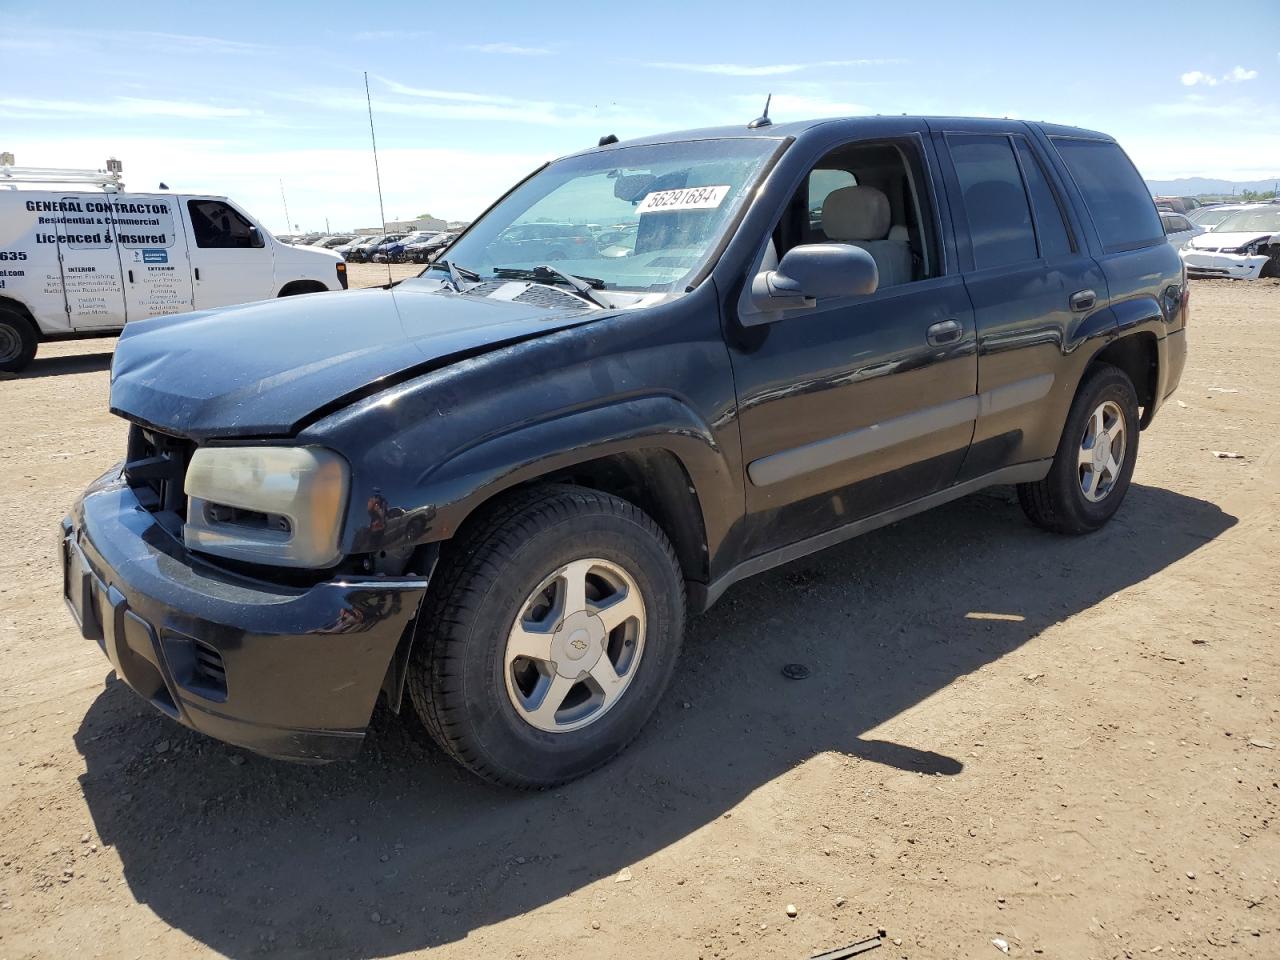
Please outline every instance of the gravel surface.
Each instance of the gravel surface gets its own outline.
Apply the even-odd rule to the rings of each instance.
[[[692,622],[681,670],[649,728],[620,760],[582,782],[539,795],[510,794],[475,782],[421,741],[415,723],[380,712],[358,762],[314,768],[271,762],[198,736],[162,718],[113,679],[104,656],[75,631],[62,602],[54,548],[58,522],[80,489],[123,455],[125,427],[106,410],[111,339],[48,345],[27,372],[0,387],[0,957],[386,957],[427,951],[442,957],[801,957],[887,931],[881,958],[1032,957],[1280,957],[1280,750],[1280,588],[1280,284],[1196,283],[1188,367],[1179,393],[1145,434],[1129,499],[1108,529],[1087,538],[1061,539],[1030,527],[1007,488],[975,496],[736,586],[710,613]],[[379,283],[380,267],[354,267],[355,283]],[[804,680],[781,675],[794,662],[810,669]]]

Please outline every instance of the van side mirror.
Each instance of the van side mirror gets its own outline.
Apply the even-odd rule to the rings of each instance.
[[[253,248],[262,248],[265,244],[264,239],[259,228],[255,225],[250,225],[248,228],[250,243]]]
[[[872,256],[861,247],[837,243],[821,243],[796,246],[785,254],[775,270],[761,272],[753,279],[751,296],[756,307],[765,312],[814,307],[817,300],[872,294],[878,287],[878,269]]]

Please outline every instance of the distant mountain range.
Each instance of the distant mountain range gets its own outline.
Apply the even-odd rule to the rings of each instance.
[[[1280,174],[1274,177],[1261,180],[1247,181],[1232,181],[1199,177],[1183,178],[1171,180],[1150,180],[1146,182],[1153,195],[1178,196],[1194,196],[1202,194],[1226,195],[1247,190],[1260,191],[1269,191],[1275,188],[1280,179]]]

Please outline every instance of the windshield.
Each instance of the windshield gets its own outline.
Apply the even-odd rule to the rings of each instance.
[[[569,158],[550,165],[517,188],[448,249],[449,261],[488,280],[501,268],[524,270],[551,263],[562,272],[602,280],[602,289],[648,292],[672,292],[683,288],[713,254],[779,143],[770,137],[692,141],[616,149]]]
[[[1208,227],[1214,226],[1237,211],[1233,209],[1209,208],[1199,208],[1188,216],[1191,221],[1197,224]]]
[[[1266,205],[1255,209],[1239,210],[1232,213],[1218,223],[1214,233],[1273,233],[1280,232],[1280,205]]]

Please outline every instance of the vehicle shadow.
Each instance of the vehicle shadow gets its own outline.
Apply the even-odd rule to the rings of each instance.
[[[15,375],[14,379],[33,379],[45,377],[105,371],[109,369],[112,361],[113,351],[109,346],[102,352],[86,353],[62,356],[37,357],[21,372]]]
[[[947,776],[963,775],[962,761],[931,749],[942,743],[897,743],[865,738],[865,733],[1060,622],[1171,565],[1236,523],[1213,504],[1152,486],[1133,486],[1123,512],[1104,531],[1086,538],[1055,537],[1030,527],[1006,489],[991,491],[883,530],[742,584],[690,627],[681,671],[647,730],[620,759],[582,781],[542,794],[518,794],[483,785],[416,740],[407,722],[380,710],[362,756],[353,764],[309,768],[267,761],[192,734],[161,718],[113,679],[93,704],[75,738],[86,765],[82,786],[100,837],[118,852],[131,893],[172,925],[223,955],[383,956],[459,940],[475,929],[533,910],[646,858],[725,814],[755,790],[824,750],[862,758],[869,783],[888,767]],[[779,668],[795,661],[808,666],[808,679],[787,680]]]

